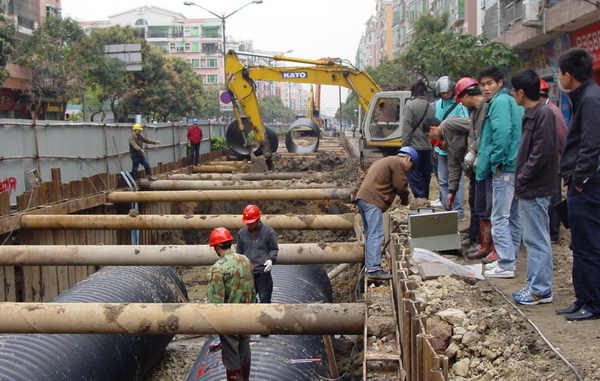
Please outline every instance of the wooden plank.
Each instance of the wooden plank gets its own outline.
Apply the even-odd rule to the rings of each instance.
[[[8,216],[10,213],[10,192],[8,191],[2,191],[4,192],[0,192],[0,216]]]
[[[70,287],[68,273],[68,266],[56,266],[57,286],[57,295],[66,290]],[[66,237],[66,232],[61,230],[54,230],[54,244],[63,246],[67,244]]]
[[[63,201],[62,184],[59,182],[53,181],[49,183],[49,202],[52,203],[57,203]]]
[[[41,270],[40,273],[41,277],[40,282],[40,296],[43,301],[47,301],[54,297],[58,295],[59,292],[57,274],[57,270],[56,266],[41,266]],[[53,230],[44,230],[42,234],[40,234],[40,244],[45,245],[55,245]]]
[[[62,181],[60,168],[51,168],[51,179],[52,181],[61,183]]]

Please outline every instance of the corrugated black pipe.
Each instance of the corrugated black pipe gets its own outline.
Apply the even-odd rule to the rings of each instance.
[[[141,380],[172,339],[174,335],[138,335],[64,334],[11,334],[0,336],[0,380],[30,381],[35,380]],[[140,267],[106,267],[49,301],[49,303],[95,302],[170,303],[185,302],[187,295],[184,284],[172,267]]]
[[[316,380],[330,377],[327,356],[322,336],[308,335],[272,335],[268,337],[253,336],[251,344],[252,357],[251,380],[271,381]],[[333,299],[331,283],[323,267],[319,265],[288,265],[284,266],[274,266],[272,271],[274,286],[272,302],[289,304],[294,303],[331,303]],[[225,369],[220,358],[220,351],[209,352],[210,339],[203,347],[186,380],[191,381],[198,381],[225,380]],[[293,363],[298,359],[317,359],[317,362]]]

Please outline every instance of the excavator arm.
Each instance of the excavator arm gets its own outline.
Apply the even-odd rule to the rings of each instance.
[[[342,65],[333,59],[313,60],[288,57],[278,55],[272,56],[249,54],[243,54],[258,56],[278,61],[284,61],[304,64],[304,66],[284,67],[262,66],[247,66],[239,60],[237,55],[234,51],[230,50],[227,55],[225,68],[227,88],[232,98],[238,127],[243,131],[247,126],[242,119],[239,107],[241,107],[249,125],[255,136],[259,145],[263,149],[263,153],[269,160],[270,154],[265,127],[262,122],[256,92],[254,80],[258,80],[341,86],[350,89],[356,93],[358,101],[363,109],[367,110],[373,96],[381,90],[369,74],[354,68]]]

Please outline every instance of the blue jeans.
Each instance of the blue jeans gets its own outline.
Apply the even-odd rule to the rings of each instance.
[[[573,252],[573,265],[572,274],[576,303],[584,306],[587,311],[596,314],[600,314],[600,267],[600,242],[598,238],[600,234],[600,183],[590,183],[579,193],[574,186],[570,185],[567,193],[568,213],[571,235],[571,248]]]
[[[416,150],[419,156],[418,165],[414,165],[411,170],[407,174],[410,188],[415,198],[429,198],[429,190],[432,168],[432,150]]]
[[[273,290],[273,282],[271,272],[263,272],[261,273],[255,273],[253,274],[256,293],[258,294],[259,303],[271,303],[271,299]]]
[[[550,204],[550,200],[551,196],[543,197],[523,199],[519,199],[519,213],[522,223],[522,231],[523,241],[527,251],[527,268],[526,279],[529,289],[536,295],[542,295],[550,291],[553,279],[553,255],[550,241],[548,208]]]
[[[381,245],[384,237],[383,220],[383,215],[382,211],[379,207],[361,199],[357,199],[358,205],[363,222],[366,239],[365,240],[365,260],[366,268],[368,272],[376,271],[381,269]]]
[[[440,192],[440,200],[444,209],[448,210],[446,206],[446,199],[449,192],[449,180],[448,157],[447,155],[438,155],[438,164],[437,175]],[[458,218],[461,219],[465,217],[463,204],[464,202],[464,176],[461,174],[460,182],[454,202],[453,210],[458,212]]]
[[[498,254],[498,266],[503,269],[513,270],[520,247],[521,235],[521,227],[518,209],[518,203],[514,197],[514,172],[502,172],[499,174],[493,174],[492,179],[492,210],[491,214],[492,232],[492,236],[495,248]]]
[[[150,169],[150,165],[145,156],[146,155],[131,155],[132,165],[132,172],[137,172],[140,164],[143,166],[147,173]]]

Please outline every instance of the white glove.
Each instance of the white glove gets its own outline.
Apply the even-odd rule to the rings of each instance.
[[[264,272],[270,272],[272,268],[272,262],[273,264],[272,260],[268,259],[270,260],[268,260],[263,264],[265,267]]]
[[[470,150],[466,155],[464,159],[465,166],[468,167],[472,167],[474,164],[476,158],[476,154],[472,151]]]

